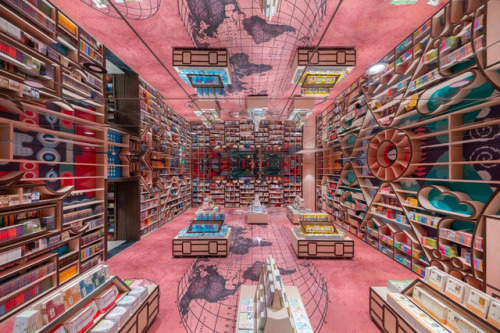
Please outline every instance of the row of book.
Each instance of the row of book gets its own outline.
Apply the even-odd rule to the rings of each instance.
[[[52,273],[56,270],[56,263],[52,262],[35,268],[28,272],[20,276],[14,277],[10,280],[0,285],[0,298],[10,294],[30,284],[46,275],[50,275]]]
[[[103,250],[104,246],[104,242],[100,242],[85,249],[81,251],[81,260],[84,260]]]
[[[13,297],[6,300],[0,304],[0,316],[10,311],[19,305],[26,302],[31,299],[37,296],[54,287],[53,280],[52,276],[27,289],[23,292]]]
[[[99,230],[84,236],[81,239],[81,245],[84,246],[104,236],[104,229],[99,229]]]

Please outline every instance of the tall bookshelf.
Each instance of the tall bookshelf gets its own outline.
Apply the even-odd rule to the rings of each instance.
[[[138,87],[140,97],[141,119],[141,193],[140,236],[143,237],[187,210],[191,205],[191,126],[186,120],[174,112],[163,100],[163,96],[145,81],[140,78]]]
[[[380,61],[389,65],[381,74],[362,76],[336,98],[335,102],[317,118],[317,144],[323,148],[317,193],[326,193],[331,162],[327,148],[339,144],[342,155],[341,174],[336,187],[336,197],[322,196],[327,203],[321,206],[327,212],[332,201],[337,223],[423,277],[427,266],[435,266],[470,284],[490,292],[500,290],[500,286],[494,279],[486,277],[488,259],[484,252],[485,224],[488,216],[498,216],[500,212],[499,198],[498,159],[495,152],[500,140],[492,133],[498,130],[500,101],[499,59],[496,44],[500,38],[494,18],[500,14],[500,7],[496,1],[469,0],[465,1],[451,1],[400,43]],[[336,208],[347,198],[353,198],[355,203],[364,203],[368,208],[361,224],[354,225],[349,209]],[[333,138],[325,134],[329,118],[335,119]],[[381,237],[393,244],[381,247]]]
[[[55,217],[55,228],[49,232],[34,233],[14,241],[9,245],[1,248],[2,254],[8,257],[9,262],[0,268],[4,283],[13,282],[17,276],[34,272],[35,279],[30,279],[30,286],[37,291],[34,295],[26,285],[17,292],[26,294],[22,297],[16,297],[15,306],[4,312],[7,316],[54,288],[69,281],[94,266],[105,258],[105,227],[106,213],[104,209],[105,193],[104,179],[113,172],[127,173],[127,165],[123,165],[122,160],[128,149],[128,141],[116,142],[111,138],[105,125],[104,85],[102,71],[105,65],[104,46],[47,1],[8,1],[0,3],[0,36],[2,47],[0,67],[1,113],[0,124],[3,142],[1,159],[3,164],[0,176],[6,177],[20,171],[23,176],[18,183],[4,183],[4,190],[9,193],[33,182],[32,188],[45,187],[41,192],[43,197],[59,197],[56,203],[48,207],[40,207],[34,203],[4,207],[5,216],[12,216],[15,225],[27,217],[49,214]],[[30,207],[28,211],[19,211],[23,206]],[[107,158],[112,151],[116,159]],[[70,189],[62,195],[60,188]],[[47,274],[46,280],[39,275]],[[35,224],[30,228],[38,230]]]
[[[0,187],[3,194],[13,196],[13,204],[0,207],[0,214],[9,220],[0,225],[0,230],[14,228],[19,229],[16,238],[0,245],[0,257],[6,258],[0,269],[3,284],[15,282],[20,275],[33,273],[28,286],[19,289],[4,299],[17,298],[1,316],[10,316],[40,296],[90,270],[106,258],[106,239],[113,227],[107,207],[114,201],[108,196],[107,181],[135,180],[140,175],[141,139],[148,140],[161,150],[164,142],[172,142],[172,150],[167,151],[165,171],[158,169],[145,176],[150,185],[176,180],[178,190],[174,193],[169,192],[166,204],[157,203],[161,211],[160,225],[188,208],[191,201],[190,159],[191,147],[189,123],[165,106],[165,112],[158,114],[160,122],[168,127],[165,136],[149,127],[142,139],[133,129],[140,127],[139,98],[121,99],[131,91],[119,90],[132,83],[122,84],[119,77],[107,78],[105,74],[105,47],[48,1],[6,0],[0,4],[0,121],[1,153]],[[35,202],[29,202],[27,192],[40,192],[42,199]],[[55,216],[48,228],[35,222],[48,216]],[[139,235],[138,215],[130,229]],[[139,203],[129,199],[128,204],[138,211]],[[139,97],[139,80],[136,76],[135,96]],[[16,194],[27,194],[15,203]],[[138,188],[132,198],[138,198]],[[125,114],[125,120],[118,118]]]

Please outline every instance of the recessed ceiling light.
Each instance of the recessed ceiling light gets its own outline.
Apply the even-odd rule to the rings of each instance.
[[[387,63],[376,63],[368,68],[367,73],[370,75],[375,75],[380,73],[387,69],[388,65]]]
[[[31,80],[27,79],[23,81],[24,84],[33,88],[40,89],[44,88],[45,86],[41,83],[37,81],[33,80]]]

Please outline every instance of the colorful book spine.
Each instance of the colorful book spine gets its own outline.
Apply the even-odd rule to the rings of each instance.
[[[18,8],[28,16],[52,32],[55,32],[55,23],[50,19],[46,16],[42,14],[35,9],[28,3],[22,0],[7,0],[12,4]],[[40,6],[36,6],[47,15],[50,11],[48,6],[40,4]]]
[[[14,297],[8,299],[0,304],[0,316],[10,311],[16,307],[29,300],[37,296],[53,287],[53,283],[52,278],[48,278],[41,282],[19,294]]]
[[[1,298],[14,292],[19,289],[24,287],[43,277],[52,273],[56,270],[56,263],[50,263],[34,270],[19,277],[13,279],[1,285],[0,286],[0,298]]]
[[[103,242],[96,244],[89,247],[81,251],[81,260],[84,260],[97,253],[103,249]]]

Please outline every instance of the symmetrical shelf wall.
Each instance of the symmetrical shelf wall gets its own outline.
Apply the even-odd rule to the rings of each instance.
[[[316,144],[323,150],[317,154],[317,208],[334,214],[335,222],[374,247],[420,275],[428,265],[436,266],[469,283],[484,289],[487,285],[498,293],[500,286],[492,286],[486,278],[488,262],[494,260],[485,256],[485,215],[500,215],[499,145],[500,107],[500,60],[494,46],[499,42],[498,23],[493,19],[500,15],[500,7],[496,1],[466,0],[450,2],[380,61],[390,64],[384,72],[373,76],[364,75],[338,96],[334,103],[316,118]]]
[[[156,228],[189,207],[191,199],[190,168],[191,138],[189,124],[161,101],[161,96],[137,77],[126,82],[129,89],[135,81],[135,99],[119,99],[123,85],[119,77],[105,78],[105,47],[46,0],[7,0],[0,3],[0,163],[0,231],[2,235],[0,241],[0,289],[10,283],[16,283],[19,276],[29,276],[28,282],[12,294],[1,296],[4,301],[16,298],[0,316],[9,316],[43,294],[87,271],[105,259],[107,232],[114,229],[113,220],[107,218],[113,197],[107,196],[106,181],[142,179],[142,197],[154,198],[154,204],[159,216],[155,224],[145,216],[140,227],[136,220],[137,233],[136,238]],[[137,189],[137,211],[140,204]],[[117,119],[124,114],[126,119]]]
[[[300,154],[294,154],[302,148],[302,129],[287,121],[261,121],[258,131],[255,131],[253,122],[246,120],[239,121],[217,121],[213,123],[211,129],[207,129],[199,122],[192,123],[193,143],[193,161],[192,165],[193,187],[193,206],[198,206],[202,204],[204,195],[210,194],[216,203],[228,207],[249,206],[257,192],[263,204],[281,207],[292,202],[296,195],[302,193],[302,159]]]
[[[140,230],[141,238],[187,210],[191,204],[191,179],[190,175],[191,147],[191,130],[190,123],[176,113],[163,102],[163,96],[147,83],[141,79],[139,85],[141,116],[141,149],[140,153],[141,169],[141,204],[140,217],[141,221]]]

